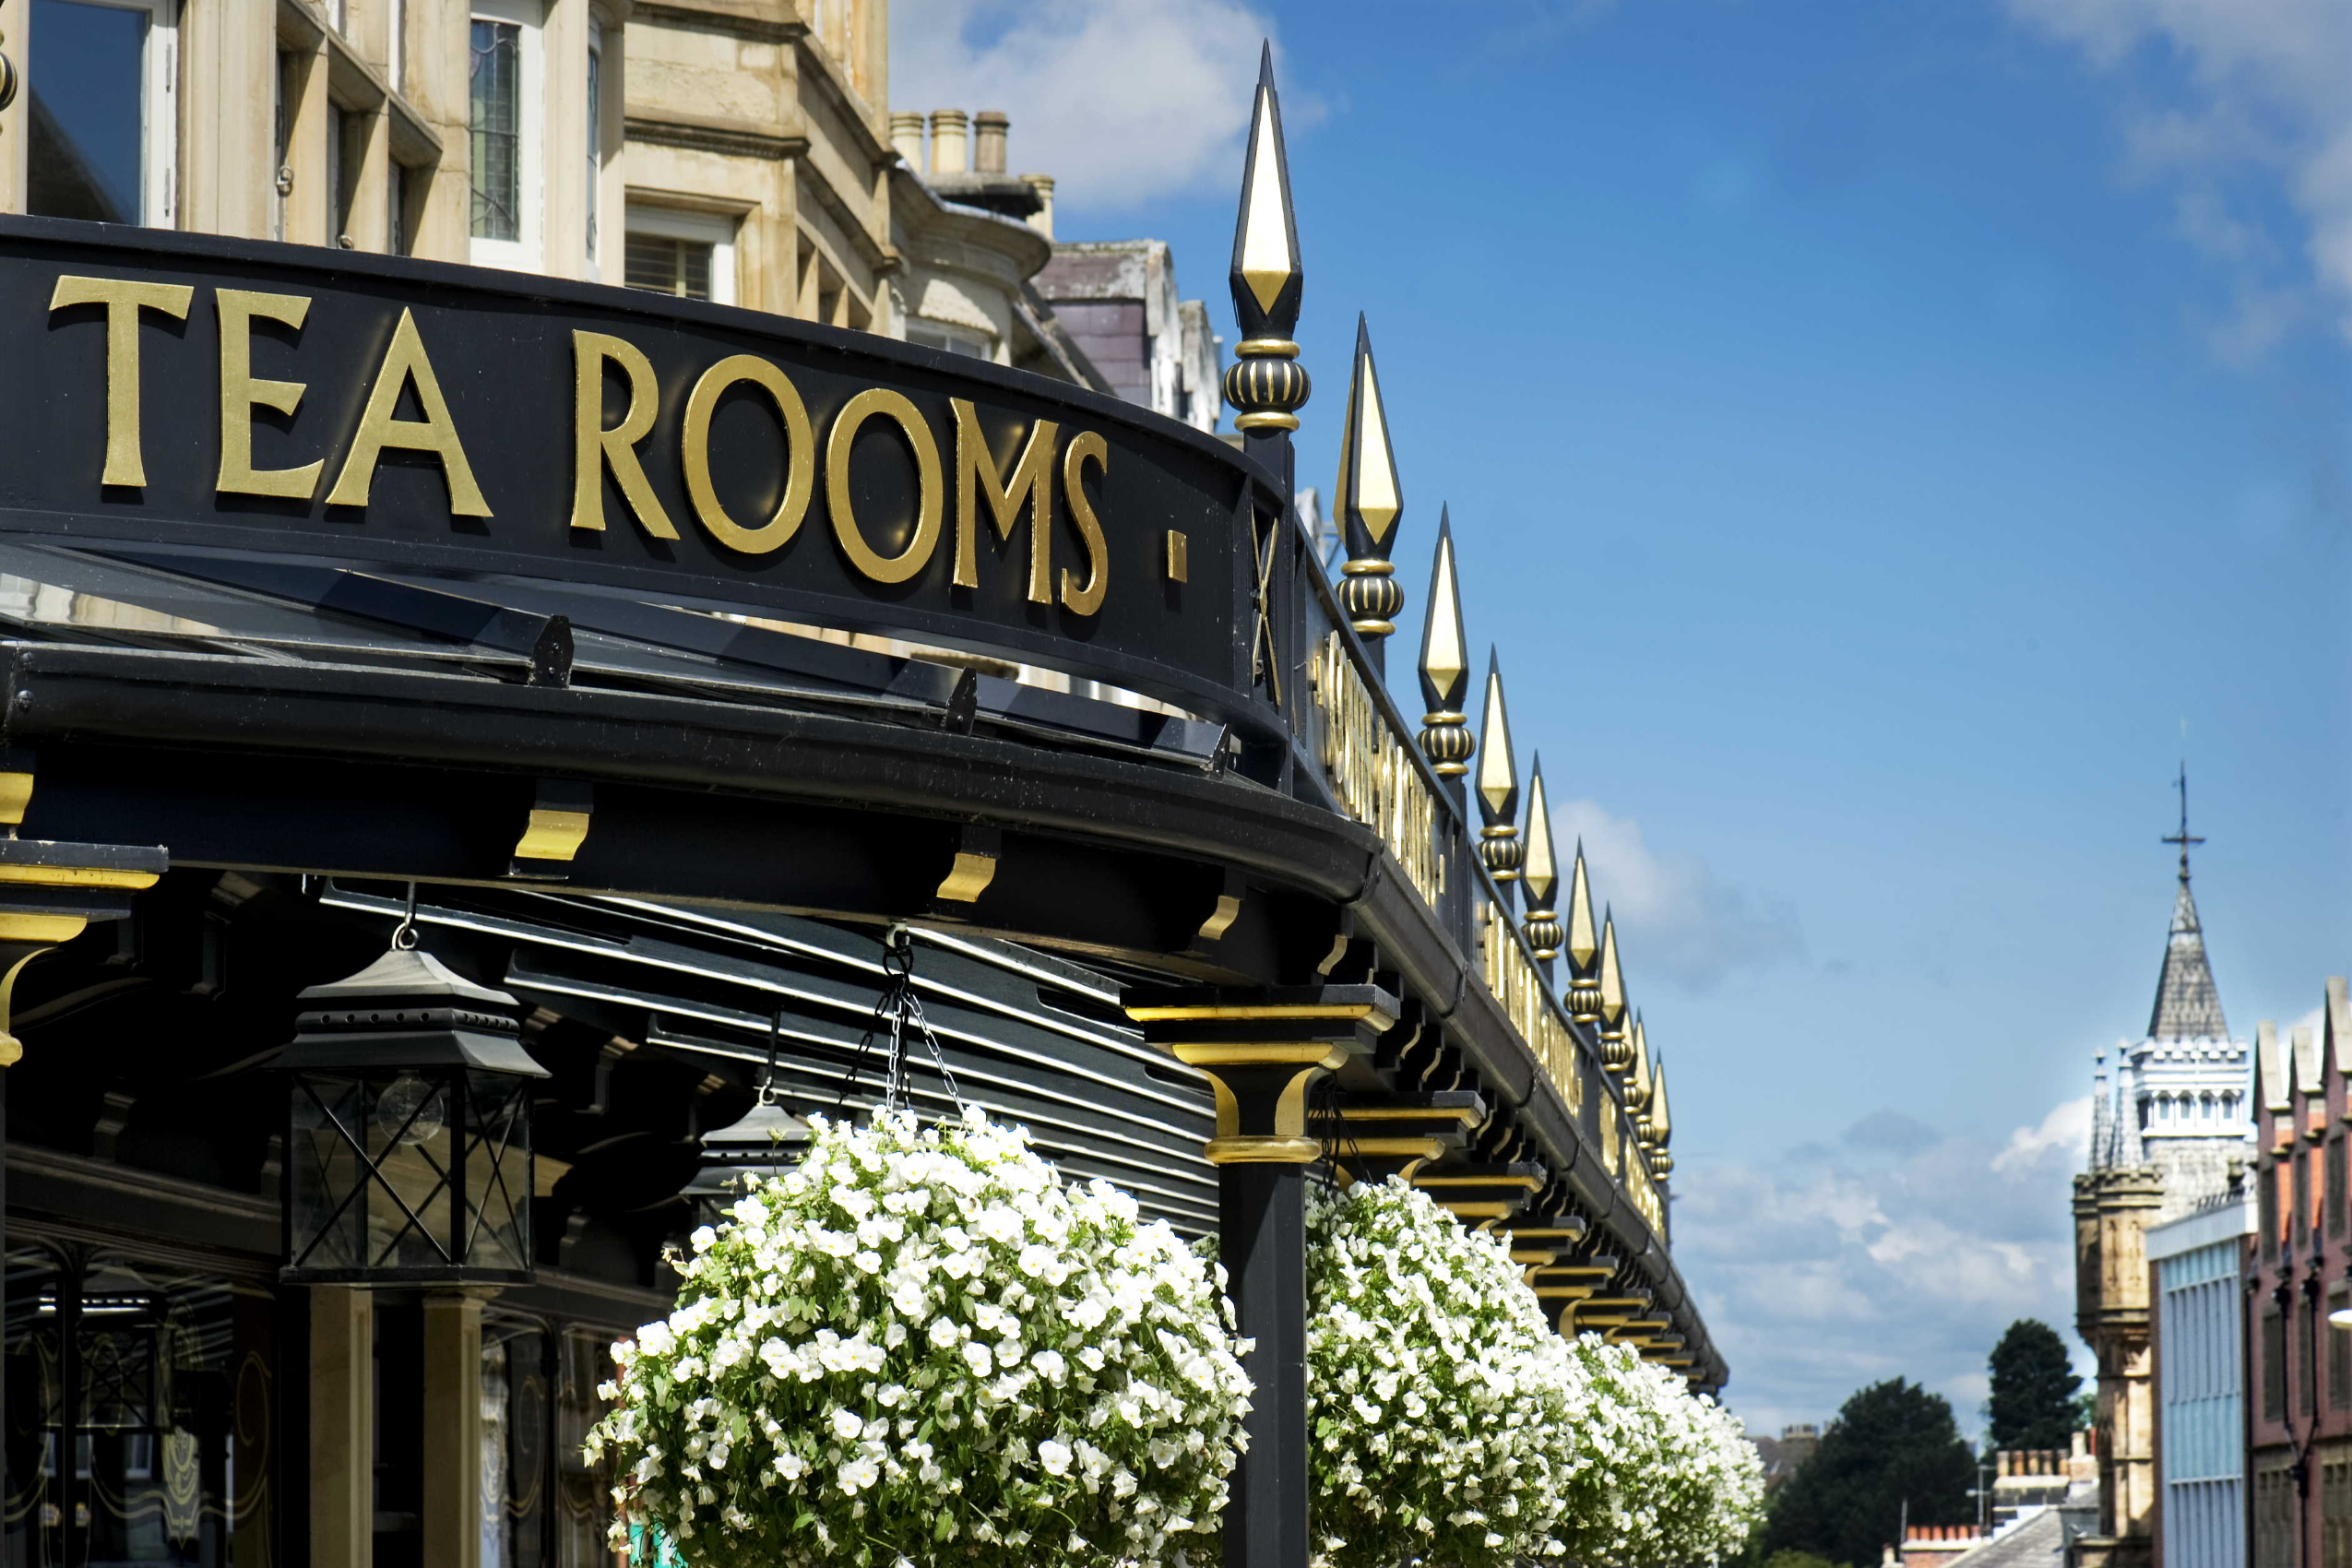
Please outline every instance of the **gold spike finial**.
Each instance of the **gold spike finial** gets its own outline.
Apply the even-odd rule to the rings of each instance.
[[[1243,335],[1223,381],[1224,400],[1235,410],[1235,427],[1246,436],[1281,438],[1299,427],[1296,410],[1308,400],[1312,383],[1297,362],[1299,348],[1293,339],[1302,293],[1303,279],[1269,42],[1262,48],[1261,70],[1253,103],[1229,283],[1236,318]]]
[[[1262,46],[1261,71],[1254,97],[1235,239],[1231,280],[1237,320],[1245,339],[1289,339],[1295,328],[1303,278],[1269,42]]]
[[[1503,682],[1497,656],[1491,648],[1476,783],[1483,821],[1479,855],[1496,883],[1506,887],[1518,878],[1525,852],[1515,822],[1519,788],[1509,731]]]
[[[1419,666],[1420,683],[1427,710],[1418,742],[1440,777],[1457,778],[1465,775],[1477,745],[1462,711],[1468,671],[1449,511],[1442,507]]]
[[[1572,883],[1570,916],[1566,952],[1579,973],[1588,970],[1598,954],[1598,937],[1592,912],[1585,855],[1580,838],[1575,849]]]
[[[1556,854],[1543,787],[1539,754],[1536,755],[1531,772],[1526,833],[1528,846],[1523,876],[1531,902],[1549,904],[1558,882]]]
[[[1655,1172],[1661,1178],[1670,1174],[1674,1164],[1670,1151],[1671,1124],[1668,1103],[1665,1065],[1661,1057],[1653,1063],[1650,1099],[1645,1117],[1649,1124],[1652,1143],[1651,1164]]]
[[[1401,512],[1401,493],[1366,322],[1360,315],[1342,434],[1341,462],[1334,491],[1334,511],[1341,526],[1348,559],[1342,564],[1338,596],[1354,629],[1369,645],[1392,634],[1405,600],[1390,560],[1397,517]]]
[[[1646,1044],[1645,1028],[1640,1015],[1636,1013],[1630,1038],[1630,1072],[1626,1093],[1626,1104],[1636,1114],[1637,1123],[1645,1136],[1648,1131],[1646,1113],[1652,1088],[1651,1066]]]
[[[1614,932],[1613,912],[1604,910],[1598,982],[1598,1019],[1604,1065],[1621,1074],[1626,1064],[1626,1001]]]
[[[1598,1035],[1603,1006],[1597,961],[1600,946],[1591,908],[1590,891],[1581,838],[1576,845],[1573,868],[1566,946],[1571,967],[1567,1001],[1571,1016]]]
[[[1541,769],[1540,756],[1538,753],[1531,767],[1526,832],[1527,849],[1522,881],[1526,890],[1527,909],[1523,929],[1536,958],[1547,964],[1558,956],[1562,939],[1562,928],[1551,903],[1558,882],[1556,853]]]

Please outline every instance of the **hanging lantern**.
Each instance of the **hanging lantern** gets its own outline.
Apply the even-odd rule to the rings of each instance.
[[[812,1133],[807,1122],[785,1109],[774,1079],[781,1029],[781,1013],[771,1017],[766,1059],[752,1108],[734,1123],[701,1133],[701,1165],[686,1194],[695,1204],[697,1223],[716,1223],[744,1190],[745,1177],[781,1177],[802,1159]]]
[[[350,1285],[529,1284],[533,1277],[530,1213],[534,1177],[529,1134],[531,1081],[548,1075],[521,1046],[515,998],[465,980],[424,952],[397,944],[358,975],[304,991],[297,1034],[282,1055],[292,1080],[286,1152],[286,1283]]]

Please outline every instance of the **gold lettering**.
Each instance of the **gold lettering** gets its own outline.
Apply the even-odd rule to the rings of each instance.
[[[1088,565],[1088,576],[1083,587],[1078,586],[1074,573],[1066,566],[1062,573],[1060,589],[1063,605],[1077,614],[1091,615],[1099,612],[1107,593],[1109,561],[1106,540],[1082,482],[1084,464],[1090,459],[1107,475],[1107,443],[1098,432],[1087,431],[1074,436],[1063,454],[1063,490],[1072,518],[1080,532]]]
[[[327,499],[329,505],[368,505],[373,480],[386,447],[429,452],[439,457],[449,493],[451,515],[486,517],[493,515],[476,481],[409,308],[404,307],[385,355],[343,467]],[[402,387],[413,383],[423,420],[407,421],[395,418]]]
[[[861,574],[878,583],[894,584],[910,579],[926,565],[938,542],[944,508],[942,464],[935,440],[918,409],[903,394],[876,386],[857,394],[840,410],[828,437],[826,462],[827,499],[833,530],[842,550]],[[918,485],[915,532],[899,556],[885,557],[875,552],[863,536],[854,517],[849,470],[851,451],[860,425],[877,413],[898,423],[915,454]]]
[[[647,481],[636,447],[654,426],[659,407],[656,376],[645,353],[618,337],[576,330],[576,484],[570,528],[600,531],[605,528],[602,470],[607,464],[640,526],[653,537],[673,540],[680,536]],[[609,430],[602,427],[605,363],[608,360],[622,366],[629,385],[629,402],[621,422]]]
[[[92,303],[106,306],[107,434],[101,484],[137,487],[145,486],[140,400],[140,359],[137,313],[144,307],[184,321],[193,301],[191,286],[64,275],[59,276],[53,293],[51,312]]]
[[[1009,544],[1025,498],[1029,503],[1031,540],[1027,598],[1033,603],[1050,603],[1052,453],[1059,427],[1053,421],[1035,422],[1008,483],[1003,480],[970,400],[951,398],[956,430],[956,538],[953,583],[962,588],[977,588],[977,517],[980,497],[986,497],[999,543]]]
[[[682,457],[689,496],[700,524],[720,543],[744,553],[759,554],[776,551],[797,534],[813,494],[816,443],[804,402],[784,373],[773,363],[754,356],[739,354],[719,361],[702,374],[689,395],[682,432]],[[718,499],[710,475],[708,452],[710,419],[720,395],[741,381],[755,384],[767,392],[782,421],[787,439],[786,489],[770,518],[759,528],[746,529],[731,517]]]
[[[306,384],[254,378],[251,373],[251,330],[255,319],[272,320],[299,329],[306,317],[309,297],[220,288],[215,293],[220,326],[220,453],[216,488],[220,493],[306,498],[315,493],[324,459],[291,469],[257,470],[252,463],[253,409],[263,406],[291,416],[297,410]]]

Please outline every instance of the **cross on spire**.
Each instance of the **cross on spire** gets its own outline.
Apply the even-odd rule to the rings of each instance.
[[[2180,827],[2176,835],[2166,836],[2161,841],[2180,846],[2180,877],[2184,884],[2190,876],[2189,850],[2191,846],[2201,844],[2206,840],[2202,837],[2191,835],[2189,831],[2185,766],[2184,758],[2175,783],[2180,798]]]

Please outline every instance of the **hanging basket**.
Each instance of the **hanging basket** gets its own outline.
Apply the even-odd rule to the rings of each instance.
[[[1646,1563],[1717,1562],[1737,1556],[1762,1518],[1764,1492],[1762,1459],[1738,1420],[1709,1397],[1693,1394],[1681,1377],[1588,1332],[1574,1345],[1594,1393],[1595,1425],[1579,1438],[1590,1453],[1592,1502],[1565,1523],[1562,1536],[1574,1559],[1594,1568],[1636,1568]]]
[[[787,1176],[754,1178],[722,1224],[695,1231],[675,1312],[615,1347],[614,1408],[590,1437],[590,1454],[611,1454],[622,1479],[615,1546],[658,1535],[695,1568],[1016,1568],[1044,1563],[1123,1565],[1211,1554],[1249,1386],[1236,1357],[1230,1313],[1208,1265],[1163,1224],[1140,1222],[1134,1202],[1105,1182],[1069,1186],[1028,1147],[1027,1134],[973,1114],[932,1129],[891,1108],[862,1128],[814,1116],[806,1161]]]
[[[1538,1303],[1499,1241],[1469,1231],[1400,1178],[1310,1196],[1308,1396],[1314,1443],[1311,1525],[1316,1562],[1324,1568],[1391,1568],[1421,1561],[1458,1568],[1562,1556],[1556,1531],[1589,1466],[1554,1436],[1584,1423],[1589,1400],[1580,1360],[1546,1324]]]

